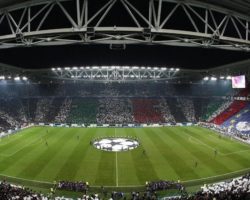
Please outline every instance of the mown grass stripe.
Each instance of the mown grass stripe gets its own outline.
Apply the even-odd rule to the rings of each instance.
[[[1,139],[0,146],[0,154],[7,155],[12,154],[18,150],[16,149],[19,149],[23,147],[23,144],[25,144],[29,143],[35,139],[36,139],[38,134],[42,134],[40,133],[45,131],[44,130],[40,128],[37,128],[33,130],[31,129],[24,130],[23,132],[15,134],[15,135],[8,136],[4,138]],[[35,130],[37,131],[34,131]]]
[[[157,178],[156,176],[155,180],[158,178],[165,179],[169,179],[171,174],[171,178],[173,178],[177,179],[179,177],[178,176],[175,171],[169,163],[169,160],[166,160],[165,157],[163,147],[159,147],[158,143],[156,143],[150,138],[154,136],[152,134],[151,137],[144,136],[147,134],[143,131],[142,130],[144,129],[139,130],[139,132],[136,128],[135,130],[137,133],[139,140],[141,144],[141,149],[142,147],[141,154],[143,154],[142,149],[143,150],[147,151],[146,152],[147,155],[151,161],[152,164],[155,169],[156,174],[157,172]]]
[[[73,178],[75,180],[79,180],[77,181],[83,180],[83,178],[79,176],[80,177],[76,176],[76,175],[79,169],[83,167],[84,169],[84,166],[80,164],[83,159],[84,161],[86,153],[89,147],[89,143],[88,141],[90,137],[89,132],[92,130],[86,129],[85,128],[84,133],[79,133],[83,131],[80,129],[76,129],[78,130],[71,130],[75,132],[75,133],[71,143],[67,143],[65,148],[64,149],[63,153],[64,161],[56,174],[56,180],[68,180]],[[76,136],[79,136],[79,140],[78,140]]]
[[[119,181],[119,186],[138,185],[144,185],[146,181],[163,179],[184,180],[198,179],[209,176],[217,176],[221,174],[227,173],[231,175],[235,171],[250,167],[250,147],[233,140],[226,138],[220,138],[215,132],[197,127],[166,127],[168,128],[116,128],[116,136],[130,136],[137,137],[141,143],[140,147],[132,151],[117,153],[117,162]],[[0,173],[12,176],[40,181],[51,182],[57,177],[66,178],[70,180],[84,180],[90,182],[91,185],[103,185],[116,186],[116,177],[115,168],[116,164],[115,153],[109,152],[104,152],[96,149],[88,143],[93,138],[115,135],[115,129],[111,128],[57,128],[42,127],[38,128],[32,128],[21,132],[19,143],[15,148],[10,150],[16,154],[9,157],[0,156]],[[214,152],[212,147],[217,144],[218,151],[222,150],[224,154],[219,153],[215,159],[213,158]],[[7,138],[2,139],[1,144],[9,143],[18,135],[14,135]],[[82,133],[83,141],[78,142],[75,135]],[[197,168],[194,168],[193,163],[197,159],[199,164]],[[46,147],[45,140],[49,142],[49,147]],[[63,174],[65,170],[74,170],[67,173]],[[29,143],[37,139],[39,140],[33,144]],[[210,146],[202,145],[199,140]],[[146,155],[143,155],[143,149],[146,149]],[[32,167],[41,167],[32,171]],[[189,136],[195,137],[189,141]],[[224,148],[228,149],[228,153],[223,149]],[[49,131],[48,135],[46,132],[47,128]],[[190,132],[185,132],[186,128]],[[43,134],[44,139],[40,139]],[[27,173],[22,173],[25,169]]]
[[[147,153],[145,154],[143,154],[143,150],[148,150],[145,147],[147,141],[144,140],[141,145],[141,148],[135,150],[131,152],[135,170],[136,175],[140,183],[141,184],[145,184],[145,182],[153,179],[154,180],[158,180],[159,178],[154,167],[154,166]],[[140,139],[141,141],[142,135],[146,135],[146,134],[143,129],[131,129],[131,135],[136,137]]]
[[[36,147],[32,145],[29,146],[25,146],[25,148],[21,147],[23,148],[19,151],[17,151],[19,149],[16,149],[16,152],[17,153],[10,156],[4,157],[3,158],[1,161],[0,170],[1,173],[10,173],[10,175],[17,175],[14,173],[20,169],[19,162],[28,162],[24,159],[26,159],[27,155],[31,155],[33,154],[32,152]],[[41,129],[37,132],[37,137],[39,137],[42,132],[43,134],[44,130]],[[24,142],[27,142],[27,140],[24,140]],[[37,129],[35,128],[34,130],[36,131]],[[25,145],[25,143],[21,143],[24,145]]]
[[[47,166],[50,160],[58,154],[63,147],[63,145],[67,140],[71,138],[70,129],[58,129],[56,133],[51,132],[47,135],[47,139],[46,140],[48,144],[47,146],[46,143],[42,144],[44,146],[44,150],[32,160],[28,164],[25,169],[22,170],[18,175],[18,177],[27,177],[32,178],[37,176],[43,169],[43,168]],[[53,179],[54,178],[48,175],[49,180]],[[57,135],[52,135],[55,134]]]
[[[113,152],[106,152],[101,150],[97,150],[95,151],[99,151],[101,156],[100,157],[99,159],[97,173],[95,179],[95,184],[102,185],[116,186],[116,181],[115,162],[115,153]],[[114,136],[115,134],[115,130],[113,129],[104,129],[105,132],[103,132],[102,137],[105,136]]]
[[[250,157],[245,155],[249,155],[250,152],[246,152],[243,154],[229,154],[235,151],[238,151],[238,147],[237,149],[234,148],[235,144],[237,145],[234,140],[228,140],[227,144],[224,143],[220,144],[221,140],[221,138],[217,135],[214,139],[214,143],[216,143],[218,147],[214,148],[217,149],[221,149],[222,146],[225,146],[222,148],[227,149],[226,151],[230,153],[222,153],[220,158],[221,162],[227,163],[227,167],[231,169],[230,170],[236,169],[238,170],[242,168],[245,168],[250,161]],[[198,134],[197,129],[193,136],[199,137],[199,135],[203,135],[201,137],[206,137],[202,140],[207,141],[206,138],[207,137],[211,134],[210,133],[206,133],[206,136],[204,136],[204,132],[203,134]],[[226,156],[224,155],[228,154],[231,156]],[[193,128],[189,130],[187,131],[193,130]],[[243,146],[243,149],[247,148]],[[250,150],[250,145],[248,149]]]
[[[169,134],[167,134],[171,137],[174,137],[177,142],[179,142],[183,149],[181,152],[186,151],[190,153],[190,154],[196,159],[192,161],[194,170],[201,175],[200,176],[200,177],[205,176],[209,176],[216,173],[216,168],[222,169],[226,171],[228,171],[229,170],[226,165],[223,164],[223,162],[220,162],[220,159],[216,158],[215,159],[214,152],[207,151],[207,148],[196,144],[191,144],[193,145],[187,144],[189,135],[188,134],[183,132],[183,131],[174,132],[170,130],[168,130]],[[197,160],[197,167],[195,167],[195,163]],[[187,158],[185,157],[185,159],[189,159]]]
[[[182,157],[183,156],[179,154],[181,153],[177,151],[171,147],[169,142],[166,141],[161,139],[157,134],[153,134],[154,129],[150,130],[149,129],[145,129],[145,130],[147,133],[147,135],[151,135],[152,136],[151,139],[157,144],[158,148],[160,147],[165,149],[165,153],[163,154],[166,160],[168,160],[169,163],[174,170],[176,174],[177,174],[179,178],[188,178],[190,177],[199,178],[199,176],[195,171],[187,162],[186,158]],[[180,167],[175,167],[178,166]]]

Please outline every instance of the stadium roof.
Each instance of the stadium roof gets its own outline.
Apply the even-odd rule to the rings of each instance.
[[[166,66],[170,65],[182,68],[203,69],[216,67],[244,60],[249,58],[249,51],[235,52],[237,51],[224,51],[219,49],[215,49],[213,45],[209,48],[198,42],[200,37],[199,32],[192,32],[198,35],[198,38],[194,38],[193,44],[190,39],[186,42],[181,40],[178,44],[189,45],[197,45],[203,48],[175,47],[179,45],[173,45],[174,47],[155,45],[157,46],[145,45],[129,45],[125,51],[121,50],[118,51],[110,50],[106,46],[100,45],[85,46],[87,45],[74,45],[33,47],[25,48],[1,49],[0,52],[0,58],[1,62],[16,66],[23,68],[49,68],[54,66],[58,66],[103,65],[149,65]],[[196,4],[200,4],[209,9],[211,7],[223,10],[235,12],[245,16],[250,19],[250,0],[181,0],[177,2],[190,2]],[[21,4],[26,5],[30,5],[42,2],[53,2],[53,0],[0,0],[0,10],[4,11],[8,7],[22,7]],[[242,22],[247,23],[247,21],[237,22],[238,18],[233,18],[233,16],[229,25],[229,32],[236,27],[235,23],[242,25]],[[236,30],[236,36],[241,35],[241,31],[246,32],[244,28],[240,27],[244,29]],[[233,46],[239,49],[238,39],[234,38],[236,42]],[[40,43],[42,41],[34,40],[35,45]],[[143,3],[142,0],[132,1],[131,2]],[[163,0],[162,1],[175,2],[178,0]],[[57,42],[59,42],[64,37],[56,36],[59,38]],[[229,44],[220,44],[222,48]],[[227,23],[225,19],[224,33]],[[71,38],[64,41],[69,41],[75,38]],[[45,40],[45,45],[50,42]],[[106,1],[94,1],[102,3]],[[13,36],[12,40],[18,40]],[[116,38],[110,42],[116,42]],[[119,43],[125,40],[117,40]],[[181,18],[180,23],[184,23]],[[186,33],[190,33],[187,28]],[[59,0],[63,2],[68,0]],[[89,0],[89,2],[94,2],[93,0]],[[5,21],[8,23],[8,17]],[[216,45],[217,41],[215,40],[214,44]],[[228,18],[229,24],[231,19]],[[184,18],[188,18],[185,14]],[[139,38],[131,38],[135,40]],[[177,40],[176,38],[172,38],[173,40]],[[221,21],[220,16],[218,21]],[[15,31],[11,34],[14,35]],[[249,42],[246,38],[245,41]],[[182,11],[186,11],[184,8]],[[149,0],[143,1],[148,2]],[[250,47],[245,46],[250,49]]]
[[[238,12],[242,14],[249,15],[250,11],[250,0],[186,0],[184,1],[197,2],[205,3],[217,6],[231,10]],[[0,8],[3,8],[27,2],[44,2],[49,0],[0,0]]]

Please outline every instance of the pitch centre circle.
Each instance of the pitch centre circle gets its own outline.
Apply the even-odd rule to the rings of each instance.
[[[97,139],[93,141],[93,146],[98,149],[100,150],[114,152],[119,152],[132,150],[138,147],[139,145],[139,143],[137,139],[127,138],[117,137],[113,137],[115,138],[105,138]]]

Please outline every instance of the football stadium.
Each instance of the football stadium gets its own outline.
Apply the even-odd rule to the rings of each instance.
[[[250,0],[244,0],[90,0],[0,0],[0,200],[129,200],[246,200],[250,199]]]

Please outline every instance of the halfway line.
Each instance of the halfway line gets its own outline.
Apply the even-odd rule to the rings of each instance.
[[[118,178],[118,165],[117,152],[116,153],[116,187],[120,186],[118,184],[119,179]],[[116,136],[116,127],[115,129],[115,138]]]

